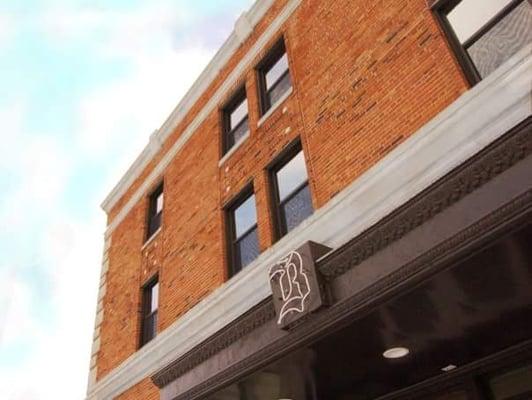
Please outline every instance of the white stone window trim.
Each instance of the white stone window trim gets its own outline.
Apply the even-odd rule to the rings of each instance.
[[[142,251],[151,243],[152,243],[162,230],[162,223],[157,230],[147,239],[143,245],[142,244],[141,251]]]

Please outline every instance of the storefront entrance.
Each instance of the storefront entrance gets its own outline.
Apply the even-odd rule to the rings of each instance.
[[[312,342],[209,397],[209,400],[379,400],[418,399],[441,400],[517,400],[532,399],[532,224],[507,234],[474,254],[467,254],[441,271],[355,320],[348,322],[333,333]]]

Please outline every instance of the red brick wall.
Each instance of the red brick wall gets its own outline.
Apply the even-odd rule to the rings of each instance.
[[[104,301],[105,314],[101,330],[102,345],[98,358],[98,380],[136,351],[139,333],[140,288],[154,273],[159,273],[160,288],[159,331],[163,330],[227,279],[222,205],[238,193],[248,181],[253,181],[257,202],[260,247],[262,251],[272,245],[273,239],[265,167],[282,148],[297,137],[301,138],[307,162],[314,205],[319,208],[436,115],[468,88],[443,37],[424,0],[380,1],[346,0],[305,0],[282,28],[289,56],[294,91],[283,106],[276,110],[262,126],[257,127],[258,115],[257,90],[254,71],[250,69],[241,79],[246,84],[250,114],[251,137],[219,168],[220,141],[219,115],[214,111],[177,155],[164,174],[165,205],[162,232],[142,251],[147,200],[138,203],[112,234],[107,292]],[[287,1],[279,0],[243,46],[238,51],[165,144],[163,149],[113,209],[108,217],[111,221],[166,152]]]
[[[132,387],[114,399],[117,400],[159,400],[160,399],[158,388],[153,384],[149,378],[142,381],[136,385]]]

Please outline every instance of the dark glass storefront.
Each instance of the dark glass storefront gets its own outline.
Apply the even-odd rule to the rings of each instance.
[[[532,400],[532,224],[516,232],[510,233],[474,254],[469,254],[440,272],[400,295],[370,311],[366,315],[305,347],[294,352],[211,396],[207,400],[362,400],[383,399],[486,400]],[[385,358],[382,353],[394,348],[408,349],[408,354],[400,358]]]

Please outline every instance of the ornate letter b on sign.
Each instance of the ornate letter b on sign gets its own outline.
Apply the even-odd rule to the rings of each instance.
[[[297,251],[293,251],[269,269],[269,277],[270,281],[275,280],[279,286],[282,299],[282,306],[278,314],[278,324],[281,324],[286,315],[291,312],[300,313],[304,313],[305,309],[305,301],[307,297],[311,292],[308,276],[303,269],[303,263],[301,255]]]
[[[272,290],[274,303],[277,315],[277,322],[280,327],[285,328],[303,316],[321,307],[324,303],[323,283],[315,266],[315,261],[330,250],[328,247],[312,242],[308,242],[296,250],[291,252],[269,268],[269,279]]]

